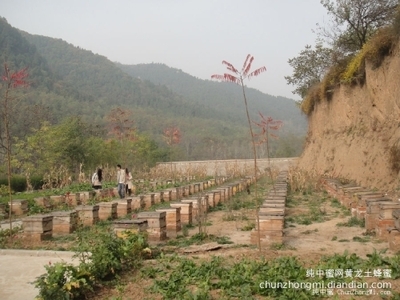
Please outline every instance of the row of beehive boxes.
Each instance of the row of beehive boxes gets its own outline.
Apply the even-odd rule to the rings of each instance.
[[[251,243],[256,245],[260,241],[261,245],[266,246],[275,243],[282,243],[283,241],[284,218],[285,212],[285,204],[287,196],[288,187],[287,180],[288,171],[281,171],[272,187],[269,191],[263,203],[260,207],[258,213],[258,223],[256,219],[256,228],[251,233]]]
[[[105,199],[109,199],[118,195],[116,187],[98,190],[74,193],[68,193],[64,195],[54,195],[34,198],[34,200],[38,206],[50,209],[64,203],[71,208],[80,205],[85,205],[89,203],[94,199],[98,200],[100,202]],[[226,178],[224,177],[218,177],[220,178],[207,180],[203,182],[194,183],[179,187],[149,193],[137,196],[139,198],[144,198],[145,208],[148,208],[154,204],[164,201],[171,201],[181,199],[184,197],[201,192],[210,188],[216,184],[221,184],[221,182],[225,182]],[[24,199],[16,199],[6,205],[10,207],[12,214],[18,216],[26,214],[28,211],[28,201]],[[0,214],[5,216],[6,204],[0,204]]]
[[[133,210],[145,209],[162,201],[175,199],[171,190],[167,197],[159,198],[155,197],[156,193],[152,193],[135,197],[114,200],[110,202],[101,202],[95,205],[77,205],[73,211],[60,211],[54,212],[48,215],[36,215],[24,218],[23,223],[24,231],[26,235],[40,240],[55,234],[67,234],[72,232],[77,228],[78,224],[89,226],[94,224],[101,220],[114,219],[128,215]],[[166,236],[165,231],[176,232],[181,230],[181,224],[191,224],[193,211],[196,218],[198,209],[193,199],[183,199],[181,202],[171,203],[170,208],[160,209],[155,212],[143,212],[138,214],[138,219],[147,219],[143,216],[148,216],[149,225],[145,226],[139,222],[132,222],[133,230],[146,228],[149,233],[149,238],[162,240]],[[225,187],[219,188],[206,192],[205,196],[198,198],[202,203],[213,206],[226,197],[230,195],[234,195],[241,185],[235,183]],[[165,220],[155,221],[160,213],[165,215]],[[157,223],[164,226],[157,228],[153,225]],[[114,226],[118,232],[118,225],[121,221]],[[125,228],[126,224],[121,227]]]
[[[208,211],[209,207],[213,207],[221,202],[223,202],[244,189],[246,185],[251,184],[251,179],[246,179],[241,181],[229,184],[204,192],[197,196],[188,196],[175,202],[170,202],[170,207],[158,209],[152,212],[142,212],[137,215],[136,220],[119,220],[114,223],[114,230],[121,235],[125,230],[132,231],[144,230],[147,232],[149,241],[162,241],[169,237],[175,237],[185,224],[189,225],[197,223],[202,212]],[[151,197],[144,199],[147,206],[151,207],[152,203]],[[146,221],[147,226],[137,226],[138,220]]]
[[[367,232],[374,232],[377,238],[383,241],[388,241],[390,249],[397,251],[400,250],[400,230],[399,217],[396,211],[400,209],[400,202],[387,197],[383,192],[371,190],[352,184],[342,185],[339,181],[332,179],[325,179],[324,183],[326,190],[340,201],[340,203],[351,210],[351,215],[361,219],[365,219],[365,227]]]

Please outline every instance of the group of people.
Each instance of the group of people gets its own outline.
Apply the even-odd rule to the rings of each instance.
[[[125,198],[125,195],[131,196],[133,184],[132,181],[133,178],[131,172],[129,172],[128,168],[124,169],[123,170],[120,164],[118,164],[117,167],[117,175],[118,193],[121,199]],[[102,187],[102,182],[103,178],[102,173],[102,169],[98,168],[96,172],[92,175],[92,187],[95,189],[101,189]]]

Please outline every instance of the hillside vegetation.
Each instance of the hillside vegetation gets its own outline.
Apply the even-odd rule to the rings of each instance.
[[[11,73],[28,68],[30,88],[9,91],[13,100],[11,129],[13,160],[13,173],[42,175],[45,170],[64,168],[75,173],[92,170],[101,165],[113,165],[120,162],[138,169],[154,165],[156,161],[250,158],[250,140],[240,96],[236,86],[201,80],[163,65],[157,66],[150,65],[147,74],[135,75],[131,70],[136,66],[124,66],[111,62],[105,57],[74,46],[63,40],[29,34],[12,27],[5,19],[0,19],[0,50],[2,63],[6,64]],[[305,132],[305,120],[292,99],[268,96],[252,89],[248,89],[251,113],[255,117],[259,111],[266,115],[282,120],[285,124],[278,140],[272,142],[271,151],[272,156],[294,156],[300,153]],[[180,140],[169,146],[165,138],[165,130],[172,127],[180,128]],[[152,79],[151,72],[167,80],[162,82]],[[265,150],[260,148],[259,156],[265,157]],[[1,141],[5,140],[5,132],[1,130]],[[3,84],[0,88],[3,96],[6,88]],[[0,169],[0,175],[5,173],[4,169]],[[178,89],[182,85],[187,89]],[[3,142],[0,147],[5,150]],[[2,163],[6,157],[1,156]]]

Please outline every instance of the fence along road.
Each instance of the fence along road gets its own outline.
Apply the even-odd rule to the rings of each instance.
[[[254,175],[254,159],[238,159],[236,160],[219,160],[197,161],[186,161],[157,163],[157,169],[162,170],[171,170],[174,172],[188,172],[188,170],[205,170],[208,176],[226,176],[230,170],[236,170],[242,173],[246,173],[248,175]],[[298,157],[292,158],[272,158],[269,160],[264,158],[260,159],[257,159],[257,168],[262,171],[269,167],[269,161],[272,168],[278,169],[279,171],[286,170],[291,166],[297,165]]]

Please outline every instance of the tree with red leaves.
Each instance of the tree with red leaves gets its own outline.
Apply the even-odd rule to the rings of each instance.
[[[11,72],[6,63],[4,66],[4,74],[1,78],[3,82],[2,89],[4,88],[4,96],[1,102],[0,114],[3,121],[4,127],[0,133],[1,141],[1,146],[5,149],[7,160],[7,168],[8,188],[10,208],[9,212],[10,230],[10,235],[12,231],[12,222],[11,215],[12,211],[11,180],[12,175],[11,164],[11,140],[10,125],[12,118],[12,114],[16,106],[15,102],[16,98],[11,95],[12,90],[15,89],[29,86],[29,84],[26,80],[28,76],[27,68],[25,68],[15,72]]]
[[[170,127],[165,128],[163,132],[163,136],[166,142],[169,146],[172,146],[174,144],[179,144],[181,140],[181,133],[179,128],[174,126],[170,126]]]
[[[173,173],[174,181],[175,179],[175,173],[177,172],[173,172],[171,155],[172,153],[172,148],[174,144],[179,144],[181,141],[181,132],[179,128],[175,126],[169,126],[164,129],[163,134],[164,139],[168,145],[169,145],[170,149],[169,159],[171,163],[171,173]]]
[[[260,145],[265,143],[267,148],[267,156],[269,164],[270,165],[269,139],[270,137],[278,139],[278,136],[273,133],[274,132],[280,129],[283,124],[284,123],[280,120],[275,120],[271,117],[266,117],[259,112],[259,115],[261,119],[260,122],[252,122],[262,130],[260,132],[255,134],[256,139],[258,136],[258,141],[256,141],[256,144]]]
[[[257,209],[259,205],[257,199],[258,199],[257,190],[257,159],[256,146],[251,122],[248,110],[247,97],[246,99],[244,79],[250,79],[257,76],[266,71],[266,67],[264,66],[257,69],[251,72],[252,62],[253,64],[254,57],[248,54],[241,70],[236,69],[232,64],[226,61],[222,61],[222,64],[226,65],[227,69],[232,73],[225,73],[221,75],[216,74],[211,76],[212,79],[228,82],[232,82],[237,84],[241,86],[244,100],[246,113],[249,127],[253,150],[254,164],[255,190],[255,198]],[[258,230],[258,242],[259,250],[261,250],[260,234]],[[257,215],[257,224],[259,229],[259,223],[258,212]]]
[[[131,110],[119,107],[112,109],[106,118],[108,125],[109,135],[113,137],[120,143],[121,147],[122,153],[120,153],[122,161],[125,166],[128,164],[128,154],[133,152],[129,142],[133,142],[137,139],[136,130],[134,126],[134,121],[132,118],[133,113]]]

